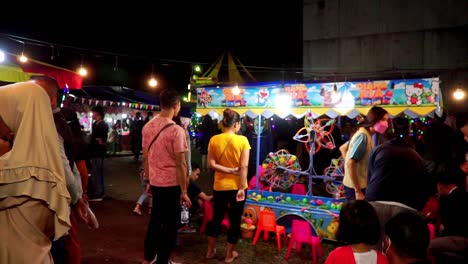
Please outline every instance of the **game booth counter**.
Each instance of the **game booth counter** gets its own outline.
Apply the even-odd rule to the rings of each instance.
[[[441,99],[438,78],[423,78],[419,79],[378,80],[359,82],[349,82],[251,85],[224,87],[206,87],[197,89],[197,113],[204,115],[208,114],[215,118],[221,118],[224,108],[231,108],[239,113],[255,120],[256,131],[262,131],[262,120],[269,119],[275,115],[281,118],[285,118],[291,115],[297,118],[304,118],[304,127],[298,130],[292,139],[305,144],[309,153],[309,168],[301,169],[296,156],[282,149],[260,158],[260,137],[257,137],[256,160],[257,169],[254,186],[248,190],[246,205],[244,209],[242,229],[254,229],[258,222],[261,210],[274,210],[279,225],[284,225],[289,232],[293,219],[306,220],[310,225],[312,234],[322,239],[335,240],[335,233],[337,229],[339,213],[345,200],[342,194],[341,182],[343,175],[343,164],[339,159],[331,160],[329,168],[323,173],[316,173],[313,164],[314,154],[321,148],[331,149],[337,147],[331,134],[336,123],[335,119],[340,116],[356,118],[366,114],[372,106],[378,105],[387,110],[392,117],[403,113],[411,118],[441,115]],[[319,179],[325,181],[332,197],[316,196],[313,192],[313,182]],[[299,178],[308,178],[306,188],[302,187],[302,191],[293,191],[300,183]]]

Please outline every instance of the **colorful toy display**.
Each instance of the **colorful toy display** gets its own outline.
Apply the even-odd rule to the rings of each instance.
[[[292,171],[301,171],[301,168],[296,156],[291,154],[285,149],[277,151],[276,153],[269,153],[268,157],[263,161],[262,166],[264,172],[261,181],[266,182],[269,187],[269,191],[276,190],[285,190],[289,189],[292,185],[296,183],[298,178],[298,175],[291,172]]]
[[[314,121],[312,112],[308,111],[304,118],[304,127],[297,131],[293,139],[297,141],[301,142],[305,144],[308,151],[310,152],[310,142],[313,141],[314,145],[314,154],[318,152],[322,147],[329,149],[335,149],[335,143],[333,138],[331,135],[335,126],[335,122],[334,119],[321,118]]]
[[[300,219],[308,221],[312,227],[314,235],[319,237],[333,240],[337,229],[339,212],[345,200],[316,196],[296,195],[288,193],[271,192],[263,191],[248,191],[247,202],[243,215],[257,215],[262,210],[268,209],[274,211],[277,217],[278,224],[285,225],[289,230],[292,220],[296,219]],[[256,210],[255,214],[251,212]]]

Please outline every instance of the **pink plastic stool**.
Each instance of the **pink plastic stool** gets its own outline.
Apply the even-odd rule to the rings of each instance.
[[[310,224],[306,221],[300,220],[292,220],[292,228],[291,235],[286,256],[285,257],[286,261],[289,258],[293,244],[296,243],[296,252],[299,253],[301,249],[302,243],[306,243],[311,245],[312,251],[312,259],[314,264],[317,263],[317,252],[320,257],[322,256],[322,249],[320,239],[319,237],[313,236],[310,228]]]
[[[205,201],[203,205],[204,209],[204,214],[202,219],[202,223],[200,227],[200,233],[204,233],[207,225],[211,220],[213,217],[213,207],[212,202],[206,201]],[[224,229],[229,229],[229,221],[226,214],[224,220],[223,218],[222,224],[221,224]]]
[[[304,194],[308,193],[306,191],[305,185],[303,184],[294,184],[292,188],[292,194],[306,195]]]

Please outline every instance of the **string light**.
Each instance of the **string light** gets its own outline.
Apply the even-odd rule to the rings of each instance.
[[[148,85],[153,88],[157,86],[158,82],[157,81],[154,77],[154,64],[152,64],[152,70],[150,79],[148,81]]]
[[[79,75],[83,77],[87,76],[88,72],[86,68],[83,65],[83,55],[82,55],[80,68],[78,70]]]
[[[87,76],[88,72],[87,69],[82,66],[78,69],[78,71],[79,75],[83,77]]]
[[[462,89],[458,88],[454,91],[453,95],[454,99],[459,100],[460,100],[464,99],[465,95],[465,93]]]
[[[156,79],[153,77],[151,77],[148,82],[148,85],[151,87],[156,87],[158,83]]]
[[[28,62],[28,57],[27,57],[22,53],[18,58],[18,59],[21,63],[25,63]]]
[[[18,59],[21,63],[25,63],[29,60],[28,59],[24,54],[25,44],[23,41],[23,49],[20,56],[19,55]]]

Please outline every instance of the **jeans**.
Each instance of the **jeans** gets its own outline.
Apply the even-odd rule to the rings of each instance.
[[[157,259],[156,264],[167,264],[171,253],[175,247],[177,235],[177,227],[179,226],[181,209],[180,200],[181,191],[179,186],[167,187],[161,187],[151,186],[151,189],[153,197],[153,208],[145,239],[144,252],[144,256],[145,260],[149,261],[153,260],[157,252]]]
[[[104,158],[94,158],[91,160],[92,166],[92,190],[90,193],[92,198],[101,198],[103,197],[105,192],[104,187]]]

